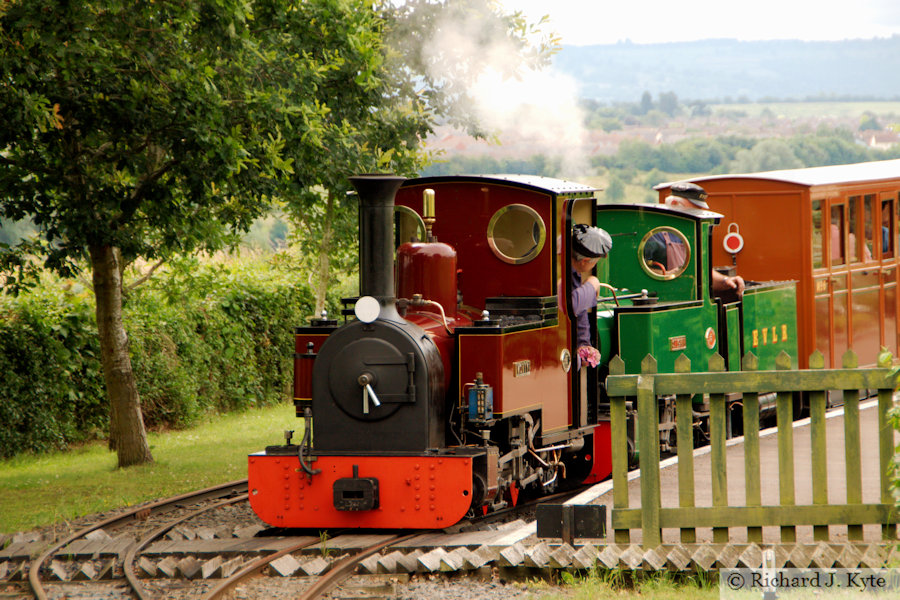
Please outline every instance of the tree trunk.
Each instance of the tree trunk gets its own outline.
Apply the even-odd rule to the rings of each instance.
[[[323,233],[320,247],[318,265],[318,276],[316,284],[316,302],[315,315],[320,315],[325,306],[326,297],[326,293],[330,284],[330,256],[333,233],[333,228],[332,224],[334,209],[334,198],[333,194],[330,190],[327,195],[325,217],[323,228]]]
[[[96,313],[105,383],[110,402],[112,445],[116,448],[119,468],[153,461],[147,439],[135,380],[129,353],[127,336],[122,319],[122,281],[121,256],[118,248],[111,246],[90,246],[90,254],[93,270],[93,283],[96,300]]]

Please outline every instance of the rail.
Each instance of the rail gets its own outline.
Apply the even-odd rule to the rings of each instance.
[[[789,357],[783,352],[776,361],[776,371],[757,371],[758,359],[749,353],[742,362],[743,371],[725,372],[723,359],[716,354],[710,361],[709,372],[691,372],[690,361],[683,354],[676,362],[676,373],[656,374],[656,359],[648,355],[642,362],[640,374],[626,375],[623,361],[617,356],[611,360],[607,387],[611,400],[611,426],[613,469],[612,529],[615,543],[629,543],[631,530],[640,529],[644,547],[656,547],[662,543],[662,529],[679,529],[682,543],[696,542],[697,528],[712,528],[713,543],[729,543],[729,528],[745,529],[748,542],[762,543],[762,527],[779,526],[782,542],[796,542],[796,525],[812,525],[814,541],[828,541],[828,525],[847,524],[849,540],[863,540],[862,524],[880,524],[882,539],[895,539],[898,518],[890,488],[890,469],[895,437],[889,418],[897,375],[891,368],[891,354],[881,353],[878,368],[858,368],[857,356],[850,350],[843,357],[843,369],[824,369],[824,359],[818,351],[810,357],[810,369],[792,371]],[[658,396],[675,395],[678,468],[678,507],[661,506]],[[879,483],[879,502],[863,503],[860,415],[860,390],[877,390]],[[760,454],[759,395],[776,391],[778,471],[778,504],[763,504]],[[743,505],[728,505],[729,475],[726,463],[726,395],[736,392],[743,395],[744,454],[743,479],[745,494]],[[825,421],[827,394],[833,390],[844,396],[844,458],[847,494],[842,503],[829,503],[827,454],[841,449],[827,443]],[[712,506],[695,506],[697,489],[694,472],[692,406],[694,394],[709,394],[710,479]],[[800,505],[795,502],[793,395],[796,391],[808,394],[810,413],[810,470],[801,474],[811,478],[812,504]],[[637,403],[636,446],[640,454],[640,508],[629,507],[626,407],[628,402]]]
[[[73,533],[69,536],[53,544],[45,550],[30,564],[28,572],[28,580],[36,600],[47,600],[48,596],[42,584],[40,576],[41,570],[45,562],[63,548],[72,542],[96,530],[106,528],[114,528],[131,521],[146,519],[151,513],[160,513],[172,510],[188,502],[197,502],[212,498],[220,498],[224,496],[247,491],[247,480],[243,479],[222,484],[156,501],[152,503],[133,508],[123,513],[85,527]],[[142,593],[136,589],[137,594]]]

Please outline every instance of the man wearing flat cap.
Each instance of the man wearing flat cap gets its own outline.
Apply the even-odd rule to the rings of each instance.
[[[710,208],[706,201],[708,194],[703,188],[696,184],[688,182],[673,183],[670,189],[670,195],[666,200],[666,204],[676,206],[682,206],[688,208],[702,209],[706,210]]]
[[[709,206],[706,201],[708,194],[701,186],[688,182],[679,182],[671,185],[670,194],[665,201],[666,205],[683,208],[708,210]],[[744,280],[739,276],[727,276],[713,269],[712,274],[712,291],[723,291],[734,290],[738,297],[742,296],[745,286]]]
[[[591,346],[588,312],[595,306],[601,285],[597,277],[591,273],[599,260],[607,255],[612,246],[611,236],[604,229],[577,223],[572,230],[572,252],[570,278],[573,310],[576,318],[577,338],[576,346],[580,365],[581,360],[587,360],[591,366],[596,366],[600,356],[598,351]]]

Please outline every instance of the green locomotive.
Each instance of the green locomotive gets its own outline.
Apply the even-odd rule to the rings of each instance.
[[[639,373],[645,356],[650,355],[657,361],[657,372],[675,372],[675,360],[683,354],[689,359],[693,372],[708,371],[711,357],[721,355],[726,370],[740,370],[742,357],[751,352],[757,357],[759,370],[775,369],[775,358],[783,351],[790,357],[792,365],[797,366],[797,321],[794,282],[748,282],[741,298],[734,291],[714,292],[712,283],[714,266],[710,264],[712,230],[722,217],[707,210],[645,204],[601,204],[596,207],[596,224],[612,235],[613,247],[606,260],[598,266],[598,278],[609,286],[598,302],[596,341],[602,352],[599,381],[606,379],[610,357],[619,356],[624,362],[626,373]],[[661,398],[661,443],[666,451],[670,432],[674,425],[674,399]],[[702,422],[709,409],[701,394],[695,398],[695,411]],[[765,415],[769,404],[764,396],[761,415]],[[734,433],[738,433],[740,425],[736,419]]]

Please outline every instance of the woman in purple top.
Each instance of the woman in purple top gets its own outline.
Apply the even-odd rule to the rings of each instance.
[[[596,306],[601,282],[591,273],[598,261],[607,255],[613,244],[610,235],[603,229],[582,224],[577,224],[573,227],[572,240],[572,256],[570,274],[570,283],[572,291],[572,307],[576,318],[577,340],[576,346],[579,359],[584,359],[594,367],[599,361],[599,352],[591,346],[590,336],[589,311]]]

